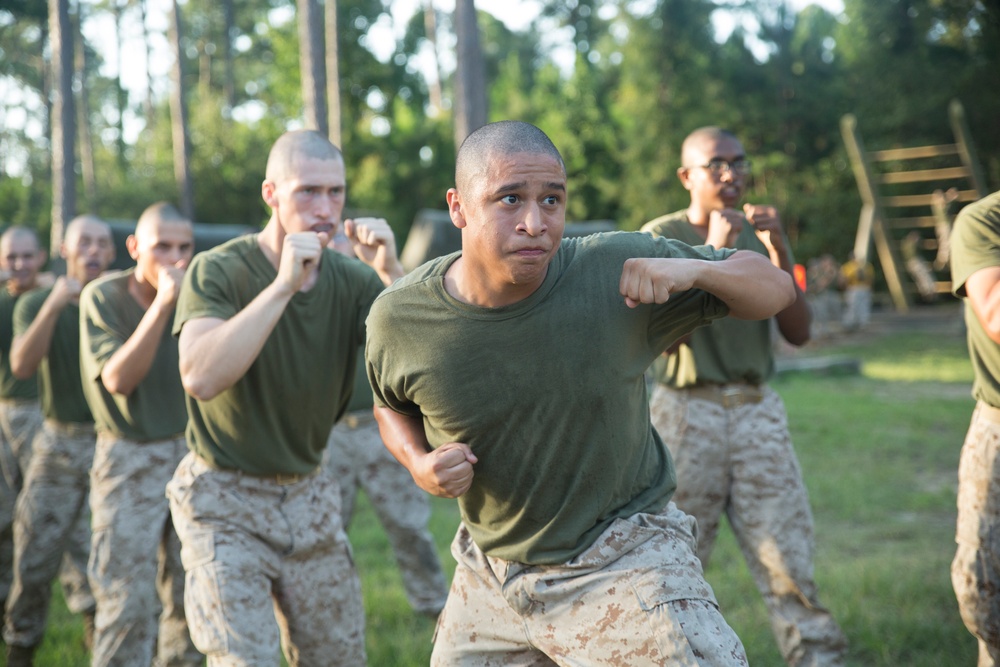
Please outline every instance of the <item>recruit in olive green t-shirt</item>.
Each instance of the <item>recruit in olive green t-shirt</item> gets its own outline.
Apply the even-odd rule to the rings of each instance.
[[[186,429],[187,417],[178,363],[178,345],[169,328],[165,327],[149,371],[129,395],[111,394],[104,386],[100,378],[105,364],[134,333],[146,311],[129,292],[129,281],[135,269],[129,269],[94,281],[86,286],[81,295],[81,360],[85,394],[94,417],[97,431],[139,442],[155,441],[175,437]]]
[[[358,347],[363,343],[365,321],[372,302],[384,286],[376,273],[366,265],[325,249],[314,288],[294,295],[245,376],[207,402],[186,395],[189,418],[187,433],[189,448],[217,468],[238,469],[253,475],[302,474],[313,471],[319,464],[333,424],[344,413],[353,388]],[[186,322],[200,318],[231,319],[277,278],[277,271],[260,249],[256,235],[244,236],[196,256],[186,274],[178,302],[173,331],[177,336]]]
[[[43,416],[61,423],[92,423],[93,419],[83,393],[80,368],[79,305],[70,302],[59,312],[48,351],[39,364],[37,378]],[[49,287],[30,291],[17,301],[14,311],[14,337],[24,333],[38,314],[53,289]]]
[[[631,257],[679,257],[707,260],[726,258],[732,251],[692,247],[645,234],[621,232],[564,240],[548,268],[543,284],[531,295],[518,303],[496,309],[476,307],[456,300],[444,288],[444,274],[461,253],[434,260],[397,282],[376,301],[368,321],[367,364],[376,404],[412,416],[422,416],[427,437],[433,448],[452,441],[468,444],[477,457],[471,489],[458,499],[464,521],[477,545],[489,555],[523,563],[562,563],[583,552],[614,519],[662,509],[675,489],[674,469],[666,448],[651,426],[643,372],[667,345],[696,327],[729,312],[723,301],[698,289],[675,294],[663,305],[629,308],[618,290],[624,262]]]
[[[0,399],[27,400],[38,400],[38,389],[37,380],[34,375],[28,379],[22,380],[15,377],[12,372],[9,358],[13,335],[13,312],[16,304],[21,295],[12,295],[5,285],[0,290]]]
[[[770,320],[753,321],[727,317],[694,332],[687,343],[678,347],[677,351],[656,361],[651,370],[654,378],[665,385],[681,388],[703,383],[721,384],[735,382],[758,384],[766,382],[774,374],[774,361],[771,346]],[[658,236],[675,239],[693,245],[701,245],[705,242],[692,227],[685,210],[655,219],[642,227],[642,231]],[[734,247],[738,250],[749,250],[770,256],[750,224],[744,224]]]
[[[956,218],[950,240],[952,287],[955,296],[966,297],[966,284],[969,278],[979,270],[1000,267],[1000,192],[996,192],[962,209]],[[975,398],[1000,409],[1000,346],[991,339],[966,300],[965,311],[968,345],[975,375],[972,394]]]

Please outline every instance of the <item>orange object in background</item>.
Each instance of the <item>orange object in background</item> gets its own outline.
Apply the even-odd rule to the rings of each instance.
[[[794,279],[799,288],[805,293],[807,286],[806,267],[801,264],[794,264]]]

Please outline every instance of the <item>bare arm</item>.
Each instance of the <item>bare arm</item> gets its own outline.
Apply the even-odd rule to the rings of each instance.
[[[34,375],[43,358],[47,355],[58,318],[62,311],[71,300],[78,297],[81,289],[79,281],[61,276],[55,282],[52,290],[34,319],[24,332],[13,339],[10,352],[11,371],[18,379],[27,379]]]
[[[274,281],[263,290],[244,308],[229,320],[209,317],[192,319],[184,324],[179,339],[180,368],[182,383],[186,391],[199,400],[209,400],[235,384],[253,364],[291,299],[315,272],[322,249],[321,241],[315,233],[305,232],[286,236],[283,243],[278,273]]]
[[[756,252],[740,250],[723,261],[713,261],[683,258],[633,258],[625,261],[619,289],[629,307],[635,307],[640,303],[665,303],[673,293],[698,288],[714,295],[726,303],[732,316],[741,319],[756,320],[770,318],[793,303],[795,292],[791,276],[771,264],[769,260]]]
[[[143,316],[134,332],[128,339],[105,363],[101,372],[101,380],[108,392],[129,396],[148,373],[156,356],[163,333],[171,321],[183,271],[173,267],[167,268],[160,268],[158,281],[159,289],[152,303]]]
[[[966,294],[973,311],[989,337],[994,342],[1000,345],[1000,266],[978,270],[969,277],[965,284]]]
[[[768,251],[771,263],[793,278],[792,282],[796,295],[795,302],[775,315],[779,330],[786,341],[797,346],[805,344],[810,339],[811,312],[803,292],[794,281],[794,266],[791,260],[779,214],[774,206],[745,204],[744,211],[747,220],[754,228],[756,234]]]
[[[419,487],[434,495],[449,498],[457,498],[469,490],[473,479],[473,466],[478,460],[467,445],[462,443],[447,443],[432,451],[427,441],[421,418],[404,415],[388,408],[376,406],[374,412],[383,442],[396,459],[409,471]]]

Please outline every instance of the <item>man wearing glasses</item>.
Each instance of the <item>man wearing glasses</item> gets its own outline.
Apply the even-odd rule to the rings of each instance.
[[[717,535],[720,516],[724,510],[768,609],[774,633],[787,664],[797,666],[842,665],[847,642],[834,618],[819,604],[813,576],[813,523],[807,495],[788,430],[785,408],[778,394],[766,385],[774,370],[769,320],[751,321],[726,317],[698,330],[666,351],[653,368],[656,385],[651,398],[651,420],[673,455],[677,473],[676,505],[698,520],[698,556],[706,567]],[[756,251],[770,258],[772,264],[792,275],[794,262],[775,207],[745,203],[738,208],[752,167],[739,140],[729,132],[713,126],[695,130],[684,140],[678,177],[692,198],[689,208],[648,222],[643,231],[697,245]],[[809,340],[811,317],[804,293],[796,286],[797,300],[775,316],[778,331],[790,344],[801,345]]]

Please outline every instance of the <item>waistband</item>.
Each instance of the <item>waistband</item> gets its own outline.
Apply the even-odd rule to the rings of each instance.
[[[1000,408],[994,407],[983,401],[979,400],[977,403],[977,410],[980,417],[993,423],[1000,424]]]
[[[63,434],[72,435],[96,435],[95,424],[91,422],[83,423],[75,423],[62,422],[52,419],[44,419],[44,426]]]
[[[761,402],[764,397],[764,393],[760,386],[743,383],[730,383],[726,384],[708,384],[694,385],[686,388],[689,397],[710,401],[729,409],[749,404],[755,404]]]
[[[364,425],[370,424],[376,421],[372,409],[365,409],[348,413],[343,416],[339,422],[349,428],[354,429]]]
[[[0,398],[0,406],[24,407],[41,405],[38,398]]]
[[[124,441],[138,445],[155,445],[169,443],[185,439],[185,434],[182,432],[167,437],[150,440],[138,440],[108,431],[100,429],[97,433],[98,440],[109,441]]]
[[[311,471],[306,473],[279,473],[268,475],[255,475],[242,470],[237,469],[221,468],[214,466],[205,459],[199,455],[194,454],[195,459],[203,466],[214,471],[219,472],[232,474],[238,479],[247,479],[258,480],[275,484],[279,486],[289,486],[297,484],[314,476],[319,472],[321,466],[318,466]]]

